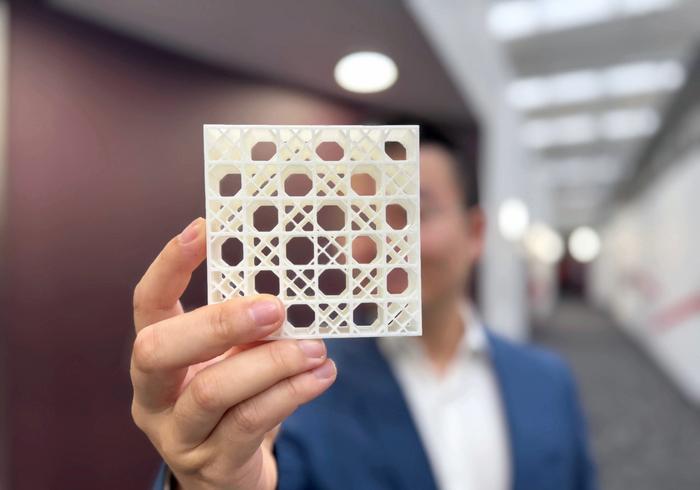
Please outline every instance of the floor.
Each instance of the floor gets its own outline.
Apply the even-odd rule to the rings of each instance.
[[[577,300],[568,300],[561,303],[550,318],[533,328],[534,340],[559,352],[570,362],[576,374],[589,423],[594,454],[598,465],[601,488],[605,490],[700,490],[700,408],[686,401],[644,353],[604,314]]]

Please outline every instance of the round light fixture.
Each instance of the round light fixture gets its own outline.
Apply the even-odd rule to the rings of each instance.
[[[589,227],[579,227],[573,231],[569,238],[568,245],[572,257],[580,262],[585,263],[590,262],[596,258],[600,251],[601,246],[599,236],[594,230]]]
[[[337,83],[346,90],[358,93],[370,93],[379,92],[387,89],[395,83],[398,77],[398,68],[392,59],[382,53],[365,51],[352,53],[339,60],[335,67],[334,74]]]
[[[499,208],[498,219],[498,223],[500,231],[504,238],[511,241],[519,241],[525,235],[529,222],[529,213],[525,204],[520,199],[511,198],[502,202]]]
[[[554,265],[564,256],[564,243],[561,237],[557,232],[547,225],[543,223],[534,223],[529,228],[525,236],[524,244],[527,250],[534,258],[546,264]]]

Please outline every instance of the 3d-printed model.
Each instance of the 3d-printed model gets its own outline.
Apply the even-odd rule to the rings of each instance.
[[[273,338],[353,337],[421,335],[419,195],[419,154],[417,126],[250,126],[204,125],[204,142],[207,231],[208,300],[217,303],[237,295],[273,294],[281,298],[287,309],[287,320]]]

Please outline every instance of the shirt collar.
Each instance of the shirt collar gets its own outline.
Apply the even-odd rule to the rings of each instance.
[[[458,356],[474,356],[488,354],[488,340],[485,329],[475,308],[471,302],[465,300],[460,306],[460,311],[467,335],[462,335],[458,348]],[[420,339],[412,337],[384,337],[377,339],[380,349],[384,355],[390,358],[395,358],[401,356],[422,356],[422,351],[423,347],[420,343]]]
[[[479,315],[474,306],[471,302],[465,301],[460,307],[467,334],[462,338],[462,342],[466,342],[470,353],[475,354],[480,354],[488,352],[488,340],[484,326]]]

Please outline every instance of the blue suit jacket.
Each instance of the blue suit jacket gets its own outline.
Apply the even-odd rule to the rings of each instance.
[[[339,375],[333,387],[317,400],[302,407],[284,423],[276,447],[278,461],[280,489],[435,489],[436,485],[425,453],[399,385],[373,339],[360,339],[328,342],[330,356],[337,362]],[[596,487],[593,468],[588,448],[585,425],[570,371],[560,359],[548,352],[511,343],[489,332],[489,349],[503,399],[511,449],[512,482],[514,490],[588,490]]]
[[[436,485],[428,460],[400,388],[374,339],[327,341],[330,356],[338,366],[338,380],[323,396],[301,408],[285,421],[276,444],[280,489],[354,489],[435,489]],[[591,490],[597,488],[587,442],[586,430],[572,377],[568,368],[558,357],[546,351],[509,342],[489,332],[489,348],[504,404],[511,451],[512,485],[514,490]]]

